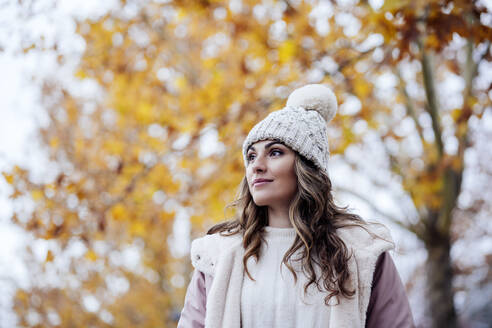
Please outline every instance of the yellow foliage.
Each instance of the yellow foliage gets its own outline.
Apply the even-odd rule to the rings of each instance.
[[[178,21],[178,22],[182,20],[186,17],[186,10],[183,8],[179,8],[177,11],[176,17],[176,21]]]
[[[81,69],[80,69],[75,73],[75,77],[79,78],[80,79],[88,78],[87,77],[87,72]]]
[[[459,108],[456,108],[451,111],[451,116],[454,122],[457,122],[459,117],[461,116],[462,112],[463,111]]]
[[[181,77],[176,78],[174,82],[175,85],[177,89],[181,90],[179,91],[184,91],[188,85],[187,82],[186,78],[183,76],[179,76]]]
[[[354,92],[357,96],[359,99],[363,99],[367,98],[370,94],[372,90],[372,84],[365,80],[361,78],[356,78],[354,81]]]
[[[53,137],[50,141],[49,144],[51,148],[58,148],[59,144],[59,139],[57,137]]]
[[[117,155],[119,155],[123,153],[125,149],[125,144],[119,139],[111,139],[105,141],[104,146],[105,150],[110,154]]]
[[[430,36],[429,34],[425,40],[425,44],[426,48],[433,49],[438,48],[440,45],[441,44],[439,39],[438,38],[435,34],[431,34]]]
[[[75,152],[76,154],[80,154],[83,153],[84,149],[85,149],[86,145],[83,139],[79,138],[75,140]]]
[[[184,119],[183,121],[182,119],[178,125],[180,131],[184,133],[190,133],[196,130],[196,122],[192,119]]]
[[[193,226],[199,226],[203,223],[204,219],[202,216],[200,216],[194,215],[190,217],[190,221]]]
[[[384,0],[384,4],[383,5],[380,9],[381,12],[391,11],[395,11],[399,9],[403,8],[409,5],[413,1],[409,0]]]
[[[111,210],[112,219],[120,221],[126,219],[127,217],[126,207],[121,204],[116,204]]]
[[[134,221],[136,222],[132,222],[130,230],[131,233],[138,236],[145,236],[146,230],[145,226],[141,221]],[[138,220],[138,218],[136,219]]]
[[[49,249],[46,255],[45,262],[45,263],[50,262],[52,262],[54,260],[54,256],[52,251],[50,250]]]
[[[212,57],[210,58],[206,58],[208,59],[203,60],[202,64],[205,69],[210,70],[215,68],[217,64],[218,60],[218,58]]]
[[[11,174],[5,173],[7,172],[2,172],[2,174],[4,177],[5,181],[9,184],[13,184],[14,180],[14,176]]]
[[[153,105],[149,103],[143,103],[136,107],[136,120],[142,124],[148,124],[152,122],[153,115],[152,110]]]
[[[180,167],[181,167],[185,169],[189,169],[193,167],[194,165],[193,161],[188,158],[182,158],[180,162]]]
[[[91,261],[96,261],[98,258],[97,254],[91,249],[90,249],[86,252],[85,257],[85,258]]]
[[[286,63],[292,60],[292,58],[296,55],[297,47],[294,41],[290,39],[285,41],[280,45],[279,50],[279,61],[281,64]]]
[[[175,216],[175,213],[173,212],[161,212],[160,214],[160,218],[163,223],[166,224],[167,224],[173,220]]]
[[[44,196],[44,195],[43,191],[39,190],[33,190],[32,192],[31,190],[31,195],[33,200],[36,201],[37,201],[41,200]]]

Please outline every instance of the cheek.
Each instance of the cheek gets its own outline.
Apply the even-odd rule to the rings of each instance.
[[[284,168],[279,174],[281,177],[282,184],[282,188],[285,188],[285,191],[289,191],[290,192],[297,189],[297,178],[294,171],[294,167],[292,166],[293,167]]]
[[[297,188],[297,179],[295,175],[291,175],[287,177],[285,181],[286,181],[286,186],[285,184],[286,189],[287,189],[292,192],[293,190],[294,192]]]
[[[247,183],[248,183],[248,186],[250,186],[251,176],[252,176],[251,174],[251,170],[247,169],[245,174]]]

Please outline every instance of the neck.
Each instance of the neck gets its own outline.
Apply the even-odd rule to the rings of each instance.
[[[289,219],[288,211],[288,207],[282,207],[278,208],[274,207],[269,207],[268,210],[268,225],[272,227],[283,228],[292,228],[292,226]]]

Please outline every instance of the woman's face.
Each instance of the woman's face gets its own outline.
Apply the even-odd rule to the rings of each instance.
[[[294,165],[295,155],[294,151],[279,142],[270,140],[262,140],[251,145],[247,152],[247,161],[246,176],[250,192],[256,205],[275,207],[284,206],[288,207],[297,190],[297,177],[294,170]]]

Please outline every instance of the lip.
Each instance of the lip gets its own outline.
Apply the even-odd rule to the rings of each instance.
[[[254,187],[261,186],[273,181],[274,180],[266,179],[256,179],[253,181],[253,185]]]

